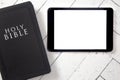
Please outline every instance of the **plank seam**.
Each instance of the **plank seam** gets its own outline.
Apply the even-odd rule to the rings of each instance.
[[[119,37],[120,35],[120,33],[119,33],[115,30],[112,31],[115,32]]]
[[[105,70],[111,62],[113,59],[113,57],[104,68],[101,72],[96,79],[97,80]]]
[[[36,14],[38,14],[38,13],[46,3],[48,0],[46,0],[38,10]]]
[[[97,6],[99,7],[103,4],[105,0],[104,0]]]
[[[44,41],[47,37],[47,34],[43,39]]]
[[[76,68],[71,74],[68,78],[67,80],[70,80],[72,76],[77,70],[86,58],[88,55],[86,55],[78,65]]]
[[[120,5],[113,0],[111,0],[113,3],[119,7],[120,7]]]
[[[13,5],[15,5],[18,1],[19,0],[16,0]]]
[[[114,58],[112,59],[119,64],[120,64],[120,62]]]
[[[51,64],[50,66],[51,66],[55,63],[62,53],[61,51],[58,56],[56,58]]]
[[[70,6],[70,7],[74,6],[72,5],[77,1],[75,0],[74,0]]]
[[[103,76],[99,76],[104,80],[106,80]]]

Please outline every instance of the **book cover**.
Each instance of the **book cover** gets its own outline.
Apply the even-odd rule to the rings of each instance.
[[[3,79],[4,80],[25,80],[29,78],[35,77],[46,73],[50,72],[50,68],[46,54],[46,53],[42,39],[37,21],[35,14],[34,9],[31,3],[32,2],[27,2],[1,9],[0,10],[0,60],[1,72]]]

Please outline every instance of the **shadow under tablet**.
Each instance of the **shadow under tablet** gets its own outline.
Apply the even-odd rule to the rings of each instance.
[[[105,52],[112,51],[113,47],[113,12],[112,8],[49,8],[48,13],[48,49],[50,51],[103,51]]]

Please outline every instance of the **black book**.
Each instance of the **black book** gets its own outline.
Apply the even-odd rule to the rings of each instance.
[[[0,60],[1,72],[3,80],[25,80],[29,78],[35,77],[46,73],[50,72],[50,68],[46,54],[41,35],[39,29],[37,21],[33,7],[31,3],[29,2],[25,2],[27,3],[24,3],[0,9]]]

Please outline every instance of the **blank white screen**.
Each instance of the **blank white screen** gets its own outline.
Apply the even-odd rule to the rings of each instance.
[[[106,10],[55,10],[54,13],[54,49],[106,49]]]

